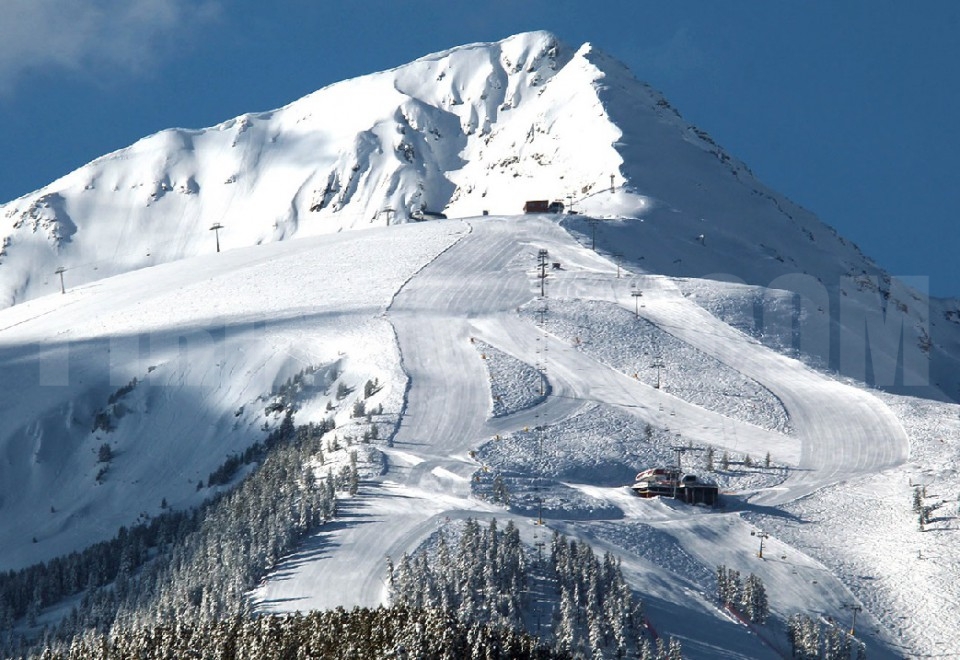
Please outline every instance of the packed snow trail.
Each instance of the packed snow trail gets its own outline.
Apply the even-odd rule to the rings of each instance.
[[[551,220],[536,217],[471,219],[471,231],[408,280],[395,296],[387,314],[396,332],[403,368],[409,379],[405,409],[388,455],[389,471],[384,478],[362,485],[360,497],[345,504],[341,519],[287,561],[253,594],[261,609],[274,611],[378,604],[385,601],[384,557],[410,552],[443,520],[470,512],[507,518],[513,515],[471,497],[471,477],[479,467],[468,452],[493,437],[538,424],[555,424],[595,401],[617,406],[647,421],[682,433],[684,440],[720,445],[732,437],[737,449],[759,455],[768,450],[784,463],[801,465],[781,488],[755,494],[751,502],[769,506],[803,496],[827,484],[901,462],[904,433],[884,405],[867,393],[842,385],[766,348],[719,321],[683,297],[668,278],[644,277],[644,318],[767,387],[784,401],[798,437],[787,436],[698,407],[619,372],[521,318],[516,309],[537,298],[536,254],[542,248],[565,267],[551,275],[549,294],[632,303],[626,278],[616,279],[614,265],[577,243]],[[471,338],[477,338],[529,364],[545,360],[552,394],[542,403],[503,418],[491,419],[489,377]],[[663,522],[658,524],[702,557],[709,557],[710,530]],[[670,594],[661,594],[660,612],[671,610]],[[576,533],[577,523],[569,522],[569,533]]]
[[[470,449],[489,412],[489,393],[488,378],[476,351],[469,341],[471,334],[470,319],[509,313],[532,298],[531,286],[516,265],[523,248],[520,236],[506,223],[475,222],[471,233],[435,260],[397,295],[389,311],[391,320],[396,328],[403,364],[411,382],[406,411],[395,439],[396,444],[426,444],[433,448],[443,448],[443,456]]]
[[[403,285],[388,311],[395,328],[403,365],[410,381],[404,414],[388,455],[392,467],[383,482],[364,488],[380,505],[358,504],[358,524],[338,526],[331,534],[330,542],[353,548],[378,548],[377,552],[334,553],[323,572],[312,570],[293,581],[312,585],[308,602],[311,607],[327,607],[339,604],[375,605],[383,600],[382,583],[368,580],[360,593],[343,582],[359,575],[382,575],[384,547],[397,547],[397,539],[408,537],[409,528],[442,511],[442,501],[460,508],[485,508],[471,497],[470,478],[478,466],[467,453],[491,437],[537,424],[555,424],[594,400],[620,406],[637,416],[683,431],[687,438],[703,442],[734,428],[741,446],[770,448],[786,461],[799,460],[796,440],[705,410],[636,381],[600,363],[519,318],[515,310],[539,294],[534,278],[537,250],[546,249],[565,264],[571,278],[602,279],[610,264],[577,244],[553,222],[539,218],[488,218],[472,221],[472,230]],[[469,341],[474,335],[528,363],[536,363],[540,349],[547,351],[552,395],[542,404],[502,419],[490,419],[490,393],[487,375],[477,351]],[[265,604],[291,597],[276,583],[256,595]],[[389,497],[402,497],[406,504],[386,503]]]
[[[421,457],[439,459],[460,457],[486,437],[530,425],[531,415],[541,423],[554,423],[573,413],[586,402],[599,401],[621,406],[639,416],[688,432],[692,439],[702,440],[725,429],[737,429],[738,439],[746,445],[766,446],[787,459],[798,460],[795,440],[705,410],[626,377],[520,319],[514,310],[537,295],[533,280],[536,251],[542,247],[571,265],[580,262],[587,268],[596,266],[577,244],[552,222],[530,218],[502,220],[492,218],[473,222],[473,232],[434,261],[397,296],[389,311],[398,335],[404,367],[411,380],[406,412],[394,442],[401,448],[408,444],[423,447]],[[542,350],[553,392],[546,402],[518,415],[488,422],[490,398],[487,375],[469,338],[474,335],[526,362],[534,364]],[[427,467],[421,463],[415,470],[423,475]],[[472,471],[476,466],[465,462],[464,467]]]
[[[382,315],[403,282],[457,239],[467,226],[455,222],[432,226],[418,224],[238,249],[107,278],[18,305],[0,312],[0,370],[8,385],[0,389],[0,404],[5,424],[0,433],[0,526],[19,533],[0,535],[0,570],[14,569],[79,550],[114,536],[119,528],[163,512],[162,501],[178,509],[200,505],[213,491],[195,487],[230,456],[263,439],[263,398],[307,365],[323,366],[347,359],[356,378],[377,376],[395,383],[396,411],[402,396],[403,381],[391,327]],[[92,430],[96,412],[109,410],[110,397],[135,378],[139,384],[125,396],[122,416],[110,414],[115,431]],[[98,480],[97,446],[108,442],[115,455],[107,478]],[[380,255],[382,261],[354,268],[371,254]],[[314,422],[330,416],[319,400]],[[311,414],[301,409],[298,420]]]
[[[751,501],[763,505],[775,505],[800,498],[822,487],[856,477],[876,473],[903,463],[908,455],[908,440],[901,424],[885,404],[868,392],[846,385],[814,371],[796,360],[780,355],[726,324],[683,296],[679,289],[667,278],[653,276],[636,279],[644,294],[641,315],[668,332],[764,385],[784,403],[802,446],[799,470],[794,470],[786,482],[775,489],[754,496]],[[616,293],[621,304],[628,305],[629,291],[623,285]]]
[[[391,470],[382,482],[364,487],[357,514],[345,517],[343,525],[319,535],[342,547],[361,550],[336,552],[320,566],[302,561],[299,554],[280,567],[280,574],[297,576],[287,583],[272,580],[253,595],[263,609],[280,609],[291,599],[311,608],[379,604],[384,600],[383,581],[370,576],[383,576],[385,555],[392,547],[396,553],[412,550],[423,538],[410,532],[446,509],[484,508],[470,497],[470,477],[478,466],[467,457],[467,451],[478,444],[490,410],[489,383],[482,362],[470,341],[470,317],[511,312],[532,297],[530,285],[514,262],[524,249],[513,228],[505,222],[476,222],[471,233],[443,253],[404,285],[388,311],[395,328],[403,366],[410,380],[404,413],[393,441],[395,451],[387,450]]]

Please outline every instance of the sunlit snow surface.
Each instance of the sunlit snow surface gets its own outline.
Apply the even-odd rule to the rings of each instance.
[[[756,558],[755,528],[742,517],[776,510],[825,486],[861,479],[904,463],[908,440],[894,414],[872,394],[817,373],[721,323],[685,297],[669,280],[649,280],[642,317],[681,341],[695,339],[697,351],[680,351],[665,357],[666,378],[698,364],[702,352],[750,377],[741,382],[745,398],[759,382],[780,400],[790,420],[791,435],[760,427],[766,413],[746,405],[728,416],[703,408],[605,365],[582,348],[544,330],[522,312],[523,304],[537,297],[536,254],[542,248],[569,266],[553,276],[548,288],[579,291],[577,300],[548,297],[548,302],[576,305],[599,299],[618,303],[631,312],[630,279],[616,277],[616,266],[573,241],[550,219],[488,217],[469,220],[472,231],[413,278],[396,297],[386,316],[395,326],[404,368],[410,379],[406,414],[388,456],[390,467],[384,478],[363,488],[343,519],[287,563],[254,594],[263,609],[273,611],[383,602],[383,558],[411,551],[445,519],[472,516],[520,517],[528,538],[538,531],[528,525],[538,512],[532,491],[539,479],[547,528],[587,537],[623,556],[637,587],[646,594],[652,619],[690,644],[692,656],[763,657],[773,652],[714,608],[706,575],[718,562],[762,576],[771,586],[773,608],[782,619],[797,610],[825,612],[842,621],[850,616],[842,607],[857,598],[818,561],[775,540],[765,562]],[[716,475],[728,493],[726,508],[716,511],[637,499],[626,489],[631,469],[671,460],[674,435],[729,451],[738,462],[748,452],[757,463],[770,450],[774,466],[730,466],[740,479]],[[491,379],[544,364],[551,393],[541,404],[493,417]],[[517,502],[507,509],[479,499],[470,479],[485,476],[500,470],[516,486]],[[674,539],[688,558],[644,550],[658,534]],[[709,340],[685,337],[679,328],[693,318],[712,329]],[[486,345],[514,357],[491,368],[483,358]],[[635,324],[602,335],[611,345],[628,341]],[[642,440],[647,423],[655,429],[652,443]],[[784,520],[804,534],[801,517]],[[885,654],[875,637],[868,643],[877,655]],[[535,428],[545,426],[542,451]],[[722,633],[700,636],[705,625]],[[880,625],[867,612],[863,625]],[[702,467],[700,458],[688,461],[690,468]]]
[[[0,206],[0,307],[57,291],[61,266],[68,287],[174,260],[240,247],[413,221],[425,213],[443,212],[452,217],[519,213],[527,200],[557,200],[584,214],[565,223],[576,233],[595,234],[582,217],[605,218],[600,241],[636,272],[715,279],[801,294],[804,308],[804,352],[861,381],[868,375],[858,361],[836,363],[836,342],[862,343],[862,312],[882,324],[887,301],[901,314],[907,360],[897,391],[937,398],[960,397],[960,302],[927,300],[922,279],[903,285],[816,217],[766,186],[706,133],[687,123],[666,99],[592,44],[572,48],[547,32],[530,32],[493,43],[472,44],[427,56],[395,69],[336,83],[273,111],[245,114],[207,129],[167,129],[83,166],[35,192]],[[842,328],[830,347],[813,340],[808,328],[839,321]],[[893,372],[878,375],[880,385],[896,385]],[[790,324],[770,323],[790,333]]]
[[[383,475],[372,449],[358,496],[342,502],[339,519],[306,542],[250,595],[261,612],[384,603],[384,558],[412,551],[448,518],[514,517],[530,544],[559,529],[619,555],[659,634],[679,636],[689,658],[775,658],[787,652],[781,622],[793,612],[820,613],[848,626],[853,604],[864,605],[857,625],[873,658],[955,652],[960,568],[949,549],[957,532],[957,406],[870,391],[862,366],[836,363],[836,343],[858,346],[866,311],[901,309],[905,362],[888,389],[936,398],[957,394],[959,312],[955,301],[936,301],[890,282],[879,267],[809,213],[768,189],[703,133],[686,124],[663,98],[593,47],[569,48],[544,32],[434,54],[404,67],[331,86],[275,111],[246,115],[209,129],[164,131],[96,161],[0,209],[0,315],[0,571],[82,548],[168,506],[186,509],[216,492],[197,483],[280,422],[269,406],[296,374],[313,373],[296,393],[298,424],[334,416],[342,433],[362,433],[368,423],[350,415],[366,381],[377,378]],[[715,511],[658,500],[639,500],[626,488],[635,470],[675,459],[672,447],[692,445],[728,453],[732,464],[714,474],[727,506]],[[714,605],[712,574],[720,563],[764,578],[776,619],[761,639]],[[527,199],[564,200],[579,215],[515,216]],[[911,484],[926,484],[935,519],[922,533],[911,510]],[[495,474],[506,475],[516,497],[511,509],[482,498]],[[538,251],[548,250],[547,301],[539,300]],[[412,223],[421,209],[462,219]],[[96,451],[105,442],[116,454],[105,474]],[[703,454],[686,453],[683,467],[704,472]],[[758,529],[771,532],[762,560],[756,557]],[[807,330],[830,326],[827,338]],[[545,527],[531,524],[542,508]]]

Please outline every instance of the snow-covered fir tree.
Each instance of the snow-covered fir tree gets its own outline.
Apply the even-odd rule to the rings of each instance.
[[[413,608],[433,608],[452,613],[463,624],[490,624],[521,629],[530,626],[540,607],[551,606],[554,613],[548,632],[541,631],[558,653],[591,658],[620,658],[642,653],[640,608],[624,578],[619,560],[609,553],[599,558],[588,544],[554,534],[549,557],[539,561],[532,549],[523,545],[517,529],[510,520],[501,530],[495,518],[482,525],[476,520],[469,519],[453,530],[441,530],[433,544],[411,555],[404,554],[397,561],[387,558],[387,580],[393,604]],[[537,599],[549,599],[551,603],[533,602],[534,582],[550,586],[545,593],[538,593]],[[681,651],[676,640],[670,649],[665,647],[663,658],[674,657]]]
[[[43,610],[73,596],[77,602],[54,628],[45,629],[39,637],[65,640],[89,630],[103,631],[185,620],[213,621],[247,612],[245,594],[282,556],[290,552],[302,537],[336,515],[336,485],[331,473],[319,481],[311,466],[319,453],[324,434],[331,428],[324,424],[294,427],[289,414],[278,428],[251,450],[251,457],[262,464],[232,491],[222,493],[194,511],[170,511],[139,525],[122,529],[114,539],[18,572],[0,573],[0,656],[12,656],[23,640],[8,632],[19,622],[32,625]],[[348,491],[356,482],[356,462],[348,460],[346,475],[339,487]]]
[[[335,610],[302,614],[253,618],[237,615],[217,621],[179,620],[168,624],[130,628],[119,626],[110,634],[91,632],[76,637],[68,644],[54,644],[26,658],[30,660],[166,660],[177,658],[229,658],[233,660],[288,660],[314,658],[435,658],[461,659],[479,657],[485,660],[569,660],[568,656],[555,653],[530,636],[512,628],[477,623],[465,624],[449,613],[434,609],[382,608],[374,609]]]

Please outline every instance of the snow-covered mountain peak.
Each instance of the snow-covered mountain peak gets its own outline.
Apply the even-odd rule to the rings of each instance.
[[[936,616],[942,599],[957,600],[957,562],[935,550],[957,521],[945,514],[960,486],[955,470],[956,407],[869,390],[867,385],[936,398],[960,396],[960,301],[933,301],[898,282],[807,211],[769,188],[620,63],[589,44],[572,49],[544,31],[439,52],[394,69],[331,85],[276,110],[241,115],[207,129],[168,129],[107,155],[0,209],[0,371],[8,379],[0,391],[0,528],[16,531],[0,537],[0,654],[42,625],[78,625],[130,596],[186,619],[219,615],[235,602],[259,612],[382,604],[384,556],[411,558],[463,517],[510,520],[533,551],[543,530],[564,531],[620,556],[632,589],[644,594],[645,627],[689,642],[689,657],[775,657],[789,617],[808,611],[845,638],[851,603],[862,603],[859,634],[873,657],[902,657],[896,650],[956,647],[954,622]],[[635,498],[627,487],[639,468],[675,463],[715,480],[727,506],[717,511]],[[715,593],[727,570],[768,582],[770,623],[747,627]],[[199,533],[112,546],[31,573],[3,573],[104,541],[147,538],[134,531],[182,515],[205,521]],[[526,200],[562,200],[570,214],[520,214]],[[338,510],[328,492],[338,489],[348,502]],[[121,605],[118,622],[141,616]],[[423,223],[441,212],[459,219]]]
[[[473,44],[430,55],[394,69],[331,85],[277,110],[243,115],[204,130],[168,129],[100,158],[33,193],[0,207],[5,243],[0,258],[0,296],[6,305],[55,290],[50,275],[59,265],[67,268],[74,283],[215,250],[208,228],[213,222],[223,222],[222,244],[228,248],[357,227],[402,222],[423,211],[441,211],[464,194],[456,174],[471,162],[507,167],[510,163],[491,162],[490,156],[510,149],[483,150],[492,142],[494,129],[512,122],[516,110],[535,101],[575,54],[548,32],[530,32],[493,43]],[[505,132],[527,135],[530,126]],[[513,212],[517,193],[503,210]]]
[[[518,73],[524,70],[534,71],[545,58],[555,59],[561,57],[568,60],[571,54],[570,48],[549,31],[537,30],[513,35],[496,42],[478,42],[459,46],[420,57],[409,64],[398,67],[392,71],[404,69],[416,64],[442,62],[447,66],[462,66],[464,58],[487,58],[492,54],[499,57],[507,69]]]
[[[785,277],[823,289],[836,309],[846,278],[864,278],[889,297],[890,276],[810,213],[765,186],[705,132],[687,123],[662,95],[636,79],[624,65],[588,43],[573,49],[548,32],[527,32],[496,42],[471,44],[432,54],[396,68],[330,85],[276,110],[242,115],[208,129],[167,129],[98,159],[35,192],[0,207],[0,305],[9,305],[59,289],[59,267],[69,287],[123,272],[216,251],[218,241],[225,250],[300,237],[407,222],[440,213],[458,217],[520,213],[526,200],[558,200],[588,216],[629,220],[611,228],[625,260],[639,270],[677,276],[707,277],[765,287],[786,288]],[[912,316],[910,341],[927,347],[957,342],[926,326],[931,314],[920,314],[900,296]]]
[[[98,159],[31,194],[0,207],[5,245],[0,253],[0,301],[7,305],[57,290],[53,271],[64,266],[70,283],[79,284],[121,272],[213,251],[217,247],[208,227],[222,222],[221,242],[225,248],[406,221],[424,214],[473,215],[518,212],[526,199],[575,200],[611,184],[628,182],[620,167],[624,160],[614,145],[623,131],[612,122],[598,91],[640,86],[625,67],[588,44],[573,50],[547,31],[522,33],[497,42],[471,44],[432,54],[391,70],[336,83],[273,111],[245,114],[204,130],[167,129]]]

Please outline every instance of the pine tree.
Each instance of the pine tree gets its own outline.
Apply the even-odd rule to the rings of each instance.
[[[326,521],[336,517],[336,490],[332,474],[329,471],[324,482],[323,517]]]
[[[827,632],[824,642],[824,660],[849,660],[850,654],[850,646],[848,637],[845,631],[836,626],[830,626]]]
[[[352,417],[357,418],[364,417],[366,414],[365,402],[361,399],[357,399],[353,404],[352,413]]]
[[[395,590],[396,590],[394,574],[395,570],[394,564],[389,556],[385,557],[387,579],[388,597],[391,601],[395,598]]]
[[[787,637],[790,644],[792,655],[794,658],[798,655],[800,635],[800,614],[793,614],[788,618],[786,628]]]
[[[681,643],[676,637],[670,637],[667,655],[668,660],[683,660]]]
[[[769,614],[768,602],[763,581],[757,576],[751,573],[746,581],[741,595],[740,604],[740,610],[753,622],[761,624],[765,622]]]
[[[351,451],[349,455],[349,467],[348,484],[347,488],[350,495],[353,496],[357,494],[359,481],[357,462],[357,455],[355,451]]]
[[[716,581],[717,585],[716,592],[716,598],[721,604],[725,604],[728,599],[727,572],[725,565],[718,565],[716,571]]]
[[[656,640],[656,654],[657,660],[668,660],[668,653],[666,645],[663,638],[661,637]]]
[[[509,505],[510,501],[509,494],[506,484],[501,474],[498,473],[494,480],[492,490],[492,498],[494,502],[506,505]]]
[[[560,602],[560,620],[555,630],[555,646],[558,651],[562,653],[571,653],[573,650],[575,635],[575,605],[569,590],[565,587],[561,587]]]
[[[717,597],[719,602],[725,606],[731,606],[739,608],[742,600],[742,586],[739,572],[728,568],[723,565],[719,565],[716,572],[717,588]]]
[[[789,629],[789,636],[791,643],[794,657],[804,660],[817,660],[820,656],[821,645],[820,640],[821,633],[819,624],[806,615],[800,614],[791,615],[788,623]]]
[[[639,650],[639,654],[640,660],[655,660],[656,657],[654,649],[648,639],[643,639]]]

